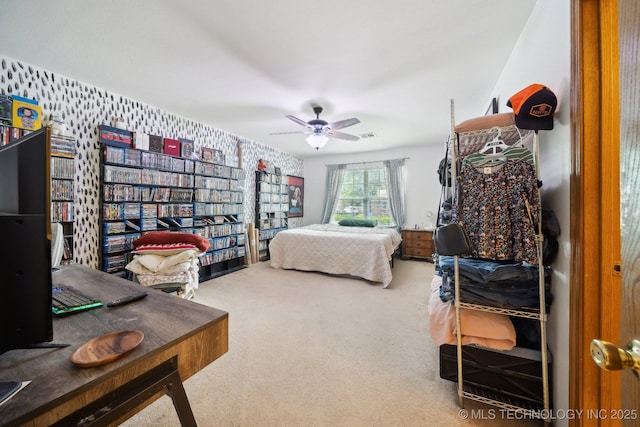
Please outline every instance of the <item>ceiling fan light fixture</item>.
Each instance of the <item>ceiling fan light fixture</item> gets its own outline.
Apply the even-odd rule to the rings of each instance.
[[[360,120],[356,118],[345,119],[330,123],[319,118],[320,113],[323,111],[321,106],[314,106],[313,110],[317,118],[307,121],[305,121],[291,115],[286,115],[287,118],[304,127],[306,131],[273,133],[270,135],[285,134],[305,134],[310,135],[305,139],[309,145],[317,150],[323,147],[327,143],[330,138],[353,141],[357,141],[362,138],[359,136],[337,131],[337,130],[358,124]]]
[[[313,148],[317,150],[321,148],[327,143],[328,139],[325,135],[321,134],[313,134],[306,138],[307,143]]]

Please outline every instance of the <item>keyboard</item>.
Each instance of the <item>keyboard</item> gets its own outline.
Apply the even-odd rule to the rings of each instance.
[[[104,304],[99,300],[84,294],[71,286],[54,284],[52,288],[52,310],[54,315],[62,315],[74,313],[102,306]]]

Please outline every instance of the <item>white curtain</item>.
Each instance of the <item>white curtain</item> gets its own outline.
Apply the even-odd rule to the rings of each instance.
[[[390,207],[390,212],[397,227],[402,227],[405,221],[405,169],[404,167],[405,159],[396,159],[392,160],[388,160],[383,162],[386,172],[387,185]]]
[[[327,165],[326,184],[325,183],[326,192],[322,222],[324,224],[328,224],[335,209],[336,202],[342,185],[346,168],[346,165],[342,164],[336,165]]]

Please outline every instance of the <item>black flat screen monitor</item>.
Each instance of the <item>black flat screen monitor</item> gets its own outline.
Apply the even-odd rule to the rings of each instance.
[[[52,289],[51,264],[50,185],[50,145],[48,128],[43,128],[0,148],[0,254],[0,354],[13,349],[27,348],[53,340],[51,298]]]

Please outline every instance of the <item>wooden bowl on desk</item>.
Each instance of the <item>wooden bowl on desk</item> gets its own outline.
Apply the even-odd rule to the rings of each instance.
[[[121,357],[138,346],[145,336],[140,330],[130,330],[128,331],[116,331],[90,340],[77,349],[70,357],[72,363],[81,367],[93,367],[103,365],[111,362]]]

